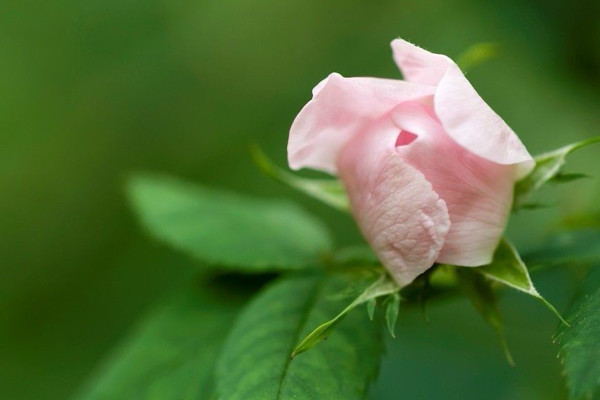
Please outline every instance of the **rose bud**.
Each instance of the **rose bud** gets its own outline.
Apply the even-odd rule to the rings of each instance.
[[[514,183],[530,171],[534,164],[532,158],[515,133],[479,96],[454,62],[446,56],[432,53],[399,39],[392,42],[394,59],[406,80],[395,80],[366,77],[346,78],[336,73],[332,74],[314,88],[312,100],[302,109],[291,127],[288,146],[289,165],[293,169],[308,167],[339,176],[347,190],[352,212],[362,233],[398,284],[407,285],[436,262],[471,267],[489,264],[504,231],[511,208]]]

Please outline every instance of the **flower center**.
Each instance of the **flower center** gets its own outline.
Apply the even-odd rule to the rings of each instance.
[[[408,145],[410,144],[417,139],[418,135],[412,133],[404,130],[401,130],[396,140],[395,147],[399,147]]]

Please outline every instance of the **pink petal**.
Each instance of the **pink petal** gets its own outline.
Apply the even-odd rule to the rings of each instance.
[[[313,98],[300,112],[291,127],[288,145],[288,160],[291,168],[296,169],[309,167],[336,174],[336,161],[339,152],[356,133],[364,131],[383,116],[389,113],[399,102],[431,96],[435,87],[395,80],[371,78],[345,78],[338,74],[332,74],[313,89]]]
[[[453,61],[448,57],[444,55],[432,53],[401,39],[395,39],[391,44],[394,60],[400,69],[406,81],[421,83],[435,86],[436,87],[445,74],[449,64],[453,64]]]
[[[429,52],[398,38],[391,43],[395,61],[408,81],[433,85],[438,85],[434,98],[434,106],[436,114],[448,134],[459,144],[473,153],[491,161],[501,164],[522,164],[517,171],[520,177],[526,175],[534,166],[532,158],[517,136],[503,120],[489,107],[477,93],[454,62],[449,57]]]
[[[384,265],[399,284],[406,285],[433,265],[442,247],[450,225],[446,205],[421,173],[403,161],[394,150],[394,144],[399,130],[386,118],[371,130],[355,136],[342,150],[338,162],[339,174],[345,185],[349,195],[352,211],[363,234],[377,254]]]
[[[404,130],[417,135],[417,139],[407,146],[397,147],[396,151],[406,162],[424,174],[435,190],[446,203],[450,217],[451,225],[443,247],[437,259],[438,262],[464,266],[477,266],[489,263],[505,229],[512,203],[514,182],[516,178],[516,166],[499,164],[480,157],[456,143],[444,130],[435,117],[433,108],[416,102],[410,102],[399,105],[394,111],[392,117],[399,130]]]

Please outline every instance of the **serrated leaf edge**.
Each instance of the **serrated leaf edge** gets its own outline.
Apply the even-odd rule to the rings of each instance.
[[[298,344],[292,351],[291,359],[315,346],[329,335],[328,330],[332,328],[343,319],[348,312],[360,305],[369,301],[369,300],[399,292],[400,288],[397,283],[389,278],[387,274],[382,274],[377,280],[364,290],[362,294],[360,295],[332,319],[320,325],[314,329],[302,340]]]
[[[476,269],[480,273],[490,279],[501,283],[512,288],[535,297],[539,300],[551,311],[556,315],[561,322],[567,326],[571,325],[567,322],[553,305],[549,302],[538,292],[533,283],[527,268],[515,247],[508,240],[504,239],[504,241],[511,250],[521,268],[524,272],[529,288],[528,290],[515,285],[510,282],[488,273],[487,272]]]

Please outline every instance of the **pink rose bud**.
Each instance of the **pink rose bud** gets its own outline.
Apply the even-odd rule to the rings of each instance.
[[[532,158],[515,133],[479,96],[454,62],[446,56],[432,53],[399,39],[392,42],[394,58],[406,80],[394,80],[365,77],[345,78],[338,74],[332,74],[314,88],[312,100],[302,109],[291,127],[288,146],[288,159],[292,169],[307,167],[338,175],[347,189],[352,210],[361,231],[382,262],[399,284],[407,285],[436,262],[471,267],[489,264],[503,233],[511,209],[514,182],[530,172],[534,164]]]

